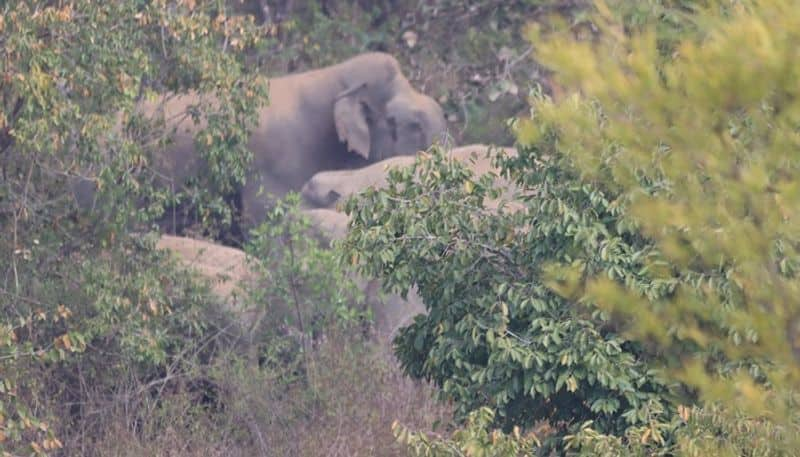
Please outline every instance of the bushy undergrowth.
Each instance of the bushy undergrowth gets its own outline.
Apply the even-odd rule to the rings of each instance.
[[[419,159],[415,168],[395,173],[387,190],[369,192],[348,206],[355,223],[347,242],[366,272],[384,277],[388,286],[404,290],[415,283],[429,313],[417,317],[412,325],[401,330],[395,342],[396,352],[406,372],[414,377],[432,380],[464,420],[472,410],[488,405],[497,412],[492,423],[508,431],[546,420],[553,429],[545,445],[560,447],[557,441],[587,420],[604,433],[623,434],[631,427],[647,427],[669,415],[668,386],[648,365],[643,348],[620,335],[610,317],[592,305],[555,294],[546,268],[554,263],[585,267],[586,274],[600,273],[657,293],[668,293],[667,285],[646,281],[637,274],[652,247],[617,221],[615,205],[601,192],[579,184],[555,158],[551,142],[537,147],[520,149],[517,157],[499,157],[509,176],[524,188],[525,209],[517,211],[503,210],[493,213],[483,208],[484,199],[494,194],[490,178],[474,179],[463,165],[446,160],[441,150]],[[660,438],[658,430],[653,430],[655,440]]]
[[[194,370],[187,374],[181,389],[159,393],[156,400],[133,410],[148,413],[132,419],[119,404],[115,417],[103,426],[90,450],[97,455],[195,455],[199,452],[222,456],[277,455],[307,456],[328,455],[354,456],[405,455],[404,449],[393,437],[390,424],[398,419],[430,431],[436,423],[448,423],[449,411],[436,402],[431,386],[405,378],[389,351],[369,338],[369,318],[358,309],[351,276],[338,262],[341,255],[335,250],[323,249],[311,233],[309,224],[291,201],[277,204],[265,223],[256,230],[248,247],[255,276],[247,289],[247,303],[263,309],[262,319],[248,324],[245,335],[231,331],[219,336],[218,351],[204,360],[195,359]],[[227,316],[232,322],[240,316]]]
[[[203,154],[225,174],[208,177],[220,193],[203,201],[208,215],[243,167],[241,140],[250,116],[264,102],[263,78],[246,75],[243,54],[223,51],[224,37],[250,47],[258,38],[248,20],[222,18],[208,5],[191,5],[184,2],[102,2],[79,0],[69,2],[8,1],[0,5],[0,40],[2,44],[0,126],[0,301],[0,450],[14,454],[83,452],[114,411],[126,404],[128,418],[133,424],[148,416],[159,395],[175,390],[192,374],[196,361],[204,361],[215,348],[215,321],[206,316],[209,302],[199,286],[152,250],[153,237],[144,235],[149,224],[164,211],[165,195],[151,186],[153,172],[147,166],[164,128],[156,124],[140,129],[133,114],[135,102],[155,89],[216,91],[224,102],[250,92],[250,98],[211,115]],[[97,206],[90,211],[78,208],[74,198],[80,181],[96,188]],[[198,116],[210,115],[201,107]]]
[[[307,383],[298,379],[288,363],[279,369],[248,365],[235,354],[219,359],[209,371],[218,396],[214,402],[222,409],[212,410],[201,406],[189,395],[176,393],[161,396],[158,407],[135,423],[128,421],[124,409],[112,411],[98,438],[87,447],[96,456],[240,456],[265,455],[310,456],[403,456],[407,453],[390,432],[393,421],[398,420],[417,429],[430,430],[437,424],[448,424],[449,411],[434,400],[432,388],[404,377],[390,353],[368,341],[332,327],[326,329],[326,338],[313,346],[308,353],[311,366]]]

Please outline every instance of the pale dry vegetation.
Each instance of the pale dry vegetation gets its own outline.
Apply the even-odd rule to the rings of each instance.
[[[210,370],[216,398],[205,400],[192,393],[164,393],[150,405],[152,413],[143,418],[129,415],[124,404],[117,405],[108,422],[102,425],[102,433],[95,443],[82,443],[92,450],[86,455],[132,457],[144,456],[185,457],[203,455],[224,457],[266,455],[305,456],[404,456],[405,451],[392,434],[392,422],[397,421],[421,430],[446,430],[451,411],[435,399],[435,391],[430,386],[403,375],[392,355],[385,349],[341,332],[332,332],[316,344],[310,354],[308,382],[285,385],[286,377],[244,364],[219,363]]]

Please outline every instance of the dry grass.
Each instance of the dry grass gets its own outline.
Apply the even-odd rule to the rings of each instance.
[[[397,420],[417,430],[431,430],[435,423],[448,423],[450,411],[433,399],[433,388],[404,377],[388,349],[378,344],[334,332],[318,344],[311,352],[308,382],[285,383],[286,375],[240,362],[219,363],[214,375],[219,394],[219,405],[209,408],[198,407],[196,395],[175,394],[161,398],[160,405],[146,420],[131,421],[123,410],[113,414],[100,439],[86,450],[86,443],[81,444],[86,455],[134,457],[145,456],[181,457],[186,456],[284,456],[317,457],[399,456],[406,455],[391,435],[391,423]]]

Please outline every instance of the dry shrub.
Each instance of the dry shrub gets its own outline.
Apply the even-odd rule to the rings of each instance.
[[[401,456],[405,454],[392,435],[391,424],[396,420],[416,430],[431,430],[439,423],[448,423],[450,410],[436,401],[432,387],[405,377],[387,347],[337,329],[330,332],[315,344],[308,357],[308,378],[300,375],[300,365],[272,368],[250,364],[235,356],[221,357],[209,375],[212,387],[201,393],[187,385],[184,391],[162,395],[145,418],[139,413],[134,420],[123,404],[109,414],[101,439],[94,443],[84,443],[82,455],[135,457],[142,456],[247,456],[264,455],[313,457],[318,456]]]
[[[193,456],[216,457],[241,457],[258,455],[248,442],[246,433],[240,433],[224,414],[204,414],[189,395],[177,394],[162,398],[160,408],[143,421],[130,423],[126,420],[127,412],[121,409],[118,414],[110,415],[111,421],[107,425],[102,436],[97,442],[84,445],[80,455],[131,457],[186,457]]]
[[[308,359],[308,382],[297,382],[282,388],[277,379],[263,379],[270,376],[262,370],[260,380],[251,368],[246,376],[233,376],[228,379],[236,379],[237,398],[232,406],[238,416],[249,418],[252,436],[253,423],[258,425],[261,435],[255,437],[255,445],[273,455],[302,456],[382,456],[405,455],[392,436],[391,425],[394,420],[413,425],[416,429],[431,430],[436,422],[446,422],[450,416],[448,409],[436,402],[432,387],[412,380],[404,376],[387,348],[338,331],[328,333],[312,350]]]

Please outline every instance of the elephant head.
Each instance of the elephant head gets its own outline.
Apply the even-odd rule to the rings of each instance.
[[[304,185],[301,190],[301,195],[306,203],[317,208],[333,208],[340,201],[371,187],[377,189],[385,187],[387,183],[388,173],[391,168],[400,168],[412,165],[416,161],[414,156],[399,156],[383,160],[359,169],[322,171],[311,177]]]
[[[284,196],[288,191],[299,190],[309,178],[321,171],[359,168],[394,156],[410,156],[445,138],[446,124],[442,109],[434,99],[415,90],[402,72],[396,58],[384,53],[365,53],[335,65],[303,73],[276,78],[270,80],[270,104],[262,113],[259,124],[251,136],[250,148],[254,156],[252,171],[242,191],[243,225],[251,226],[263,220],[270,201],[265,195]]]
[[[400,155],[409,155],[425,149],[435,142],[444,140],[446,124],[442,109],[434,99],[416,91],[402,74],[396,60],[387,54],[371,53],[362,55],[348,61],[353,67],[352,71],[345,73],[345,79],[350,79],[348,87],[336,95],[334,103],[334,121],[339,140],[347,144],[348,150],[372,162]]]

